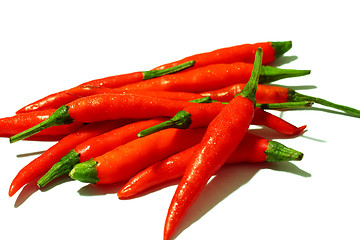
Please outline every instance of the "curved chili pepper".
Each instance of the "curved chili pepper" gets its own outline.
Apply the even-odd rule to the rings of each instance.
[[[118,120],[116,121],[112,121],[100,122],[86,125],[75,132],[66,136],[38,157],[36,158],[19,171],[19,172],[13,180],[10,186],[9,191],[9,197],[13,196],[18,190],[26,184],[34,180],[48,171],[54,163],[55,164],[62,157],[78,144],[92,137],[100,134],[104,132],[120,126],[129,122],[129,120]]]
[[[236,63],[224,64],[215,64],[197,68],[186,71],[180,72],[176,74],[168,75],[146,81],[125,85],[119,88],[121,90],[145,90],[168,91],[193,92],[201,92],[209,90],[217,89],[237,83],[245,83],[249,80],[253,66],[251,63],[235,62]],[[278,80],[284,78],[301,76],[309,74],[310,70],[303,70],[283,69],[266,66],[261,66],[260,83],[266,83]]]
[[[55,163],[47,173],[43,177],[38,180],[37,185],[41,187],[45,186],[49,182],[56,178],[69,173],[73,167],[77,164],[88,160],[92,158],[97,157],[107,152],[112,150],[121,145],[131,141],[137,138],[137,132],[145,128],[152,126],[161,122],[165,119],[163,118],[156,118],[158,119],[153,119],[135,122],[125,125],[110,131],[91,138],[81,143],[75,147],[67,154],[59,160],[59,162]]]
[[[149,188],[167,181],[176,179],[183,176],[188,162],[192,155],[200,145],[198,144],[194,146],[171,156],[150,166],[137,174],[126,183],[119,191],[117,195],[120,199],[124,199],[132,197]],[[289,161],[293,160],[298,161],[303,158],[303,154],[293,149],[289,148],[278,142],[265,139],[247,132],[243,140],[226,160],[226,164],[233,164],[243,162],[257,163],[258,162],[270,162]]]
[[[173,100],[188,101],[195,99],[202,98],[203,96],[202,95],[197,93],[183,92],[156,91],[144,90],[130,90],[126,91],[115,88],[108,88],[92,86],[78,86],[67,91],[69,95],[70,94],[79,97],[77,98],[85,97],[98,94],[112,93],[129,94],[143,95],[148,96]]]
[[[10,137],[23,131],[43,121],[55,112],[55,109],[49,109],[49,110],[29,112],[29,113],[18,114],[10,117],[0,118],[0,137]],[[51,136],[64,135],[71,133],[83,126],[84,124],[76,121],[66,126],[58,126],[47,129],[42,132],[35,135],[33,139],[37,136],[43,135],[41,136],[47,135]]]
[[[69,174],[70,177],[83,182],[96,184],[101,183],[105,184],[128,180],[140,171],[156,162],[192,146],[199,143],[205,131],[204,127],[196,129],[189,129],[185,130],[175,129],[168,129],[151,135],[144,138],[138,138],[102,155],[87,161],[75,165]]]
[[[161,123],[143,130],[138,133],[138,137],[143,137],[158,131],[169,128],[178,128],[182,129],[202,127],[206,127],[221,111],[226,105],[219,103],[210,103],[205,105],[187,106],[181,110],[172,118]],[[312,105],[312,102],[295,102],[293,103],[265,104],[255,104],[258,106],[255,110],[254,117],[252,121],[252,125],[262,125],[284,134],[291,136],[299,134],[307,127],[305,126],[297,127],[274,115],[268,112],[266,112],[261,108],[279,109],[283,109],[303,107],[308,107]]]
[[[187,61],[182,64],[173,66],[165,69],[159,70],[143,71],[124,74],[107,77],[86,82],[80,85],[81,86],[85,85],[90,86],[99,86],[113,88],[119,87],[128,84],[132,83],[139,82],[164,75],[174,73],[190,67],[194,65],[194,61]],[[67,91],[59,91],[61,92],[54,93],[25,106],[17,111],[16,113],[19,113],[37,110],[41,110],[53,108],[58,108],[63,105],[70,102],[78,98],[73,95],[68,94]]]
[[[162,69],[176,65],[185,62],[189,60],[195,60],[196,62],[194,68],[208,65],[212,64],[225,63],[242,62],[253,63],[256,51],[259,47],[263,49],[264,53],[263,61],[263,65],[267,65],[275,60],[291,49],[292,45],[292,41],[285,41],[283,42],[266,42],[251,44],[245,44],[224,48],[218,49],[210,52],[202,53],[190,56],[183,59],[171,63],[165,64],[155,68],[156,69]]]
[[[279,103],[288,102],[307,101],[311,101],[318,104],[339,110],[344,112],[355,116],[360,117],[360,110],[356,109],[346,106],[333,103],[328,101],[324,99],[301,94],[290,88],[276,86],[262,85],[258,87],[257,98],[259,95],[259,102],[268,103]],[[231,99],[235,95],[240,92],[244,85],[245,84],[237,84],[222,89],[211,91],[203,92],[202,95],[211,97],[213,100],[224,101]]]
[[[270,113],[263,110],[264,109],[257,108],[255,111],[255,115],[253,119],[252,124],[257,125],[262,125],[270,128],[278,132],[286,135],[291,136],[297,135],[303,132],[307,126],[305,125],[298,127],[296,127],[288,122]]]
[[[99,121],[119,119],[121,118],[142,119],[165,116],[171,116],[181,109],[188,105],[197,104],[193,102],[178,101],[138,95],[132,94],[99,94],[78,99],[57,109],[50,117],[39,124],[20,133],[9,138],[11,143],[28,137],[49,127],[68,124],[77,121],[86,123]],[[199,101],[210,100],[206,97],[198,100]]]
[[[197,150],[190,160],[187,166],[183,177],[176,190],[171,202],[165,222],[164,233],[164,240],[168,240],[174,233],[178,225],[189,209],[196,200],[206,185],[211,176],[224,164],[226,160],[236,148],[242,140],[247,132],[254,115],[256,99],[255,96],[261,68],[262,51],[260,47],[256,52],[253,71],[249,81],[243,91],[234,97],[213,120],[209,125],[202,140]]]

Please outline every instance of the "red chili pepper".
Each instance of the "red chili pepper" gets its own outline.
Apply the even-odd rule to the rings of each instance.
[[[158,119],[153,119],[135,122],[122,126],[121,127],[91,138],[81,143],[75,147],[67,154],[59,160],[59,162],[55,163],[51,168],[37,183],[39,187],[43,187],[49,182],[58,177],[69,173],[73,167],[77,164],[88,160],[92,158],[97,157],[107,152],[112,150],[121,145],[131,141],[137,138],[137,133],[143,129],[152,126],[161,122],[165,119],[161,118],[156,118]]]
[[[104,132],[120,126],[127,123],[130,120],[120,120],[116,121],[111,121],[95,123],[86,125],[75,132],[66,136],[38,157],[22,168],[13,180],[10,186],[9,191],[9,196],[13,196],[18,190],[26,184],[34,180],[42,175],[48,171],[51,167],[56,162],[73,148],[80,143],[92,137],[100,134]]]
[[[124,94],[130,94],[150,96],[160,98],[183,101],[189,101],[195,99],[202,98],[203,96],[202,95],[197,93],[183,92],[156,91],[144,90],[129,90],[127,91],[121,90],[117,88],[109,88],[89,86],[78,86],[67,91],[69,95],[70,94],[73,95],[79,98],[99,94],[117,93]]]
[[[360,110],[356,109],[346,106],[333,103],[321,98],[319,98],[301,94],[290,88],[282,87],[278,86],[258,85],[257,97],[259,97],[259,102],[266,103],[279,103],[288,102],[307,101],[311,101],[318,104],[340,110],[351,115],[355,116],[360,117]],[[224,101],[231,99],[235,95],[240,92],[244,85],[242,84],[236,84],[222,89],[211,91],[203,92],[202,95],[211,97],[213,100]]]
[[[256,108],[255,113],[254,120],[253,118],[252,124],[257,125],[262,125],[270,128],[278,132],[286,135],[291,136],[297,135],[303,132],[307,126],[305,125],[298,127],[297,127],[282,119],[274,115],[259,108]]]
[[[272,62],[277,58],[278,58],[291,49],[292,45],[292,41],[287,41],[283,42],[266,42],[251,44],[246,44],[240,45],[224,48],[218,49],[211,52],[202,53],[190,56],[178,61],[177,61],[159,66],[154,69],[162,69],[176,65],[185,62],[189,60],[195,60],[196,62],[194,68],[208,65],[212,64],[225,63],[230,63],[242,61],[242,62],[253,63],[256,51],[259,47],[263,49],[264,53],[263,61],[263,65],[266,65]]]
[[[168,91],[193,92],[200,92],[217,89],[237,83],[245,83],[249,80],[253,66],[251,63],[235,62],[236,63],[224,64],[214,64],[185,71],[170,75],[166,75],[146,81],[125,85],[119,88],[121,90],[145,90]],[[261,66],[260,82],[266,83],[278,80],[284,78],[301,76],[309,74],[310,70],[281,69],[268,66]]]
[[[185,108],[181,110],[172,118],[161,123],[143,130],[138,133],[138,137],[143,137],[158,131],[169,128],[178,128],[182,129],[202,127],[206,127],[223,109],[226,105],[219,103],[209,103],[207,104],[186,106]],[[292,103],[269,104],[263,105],[256,104],[258,106],[255,110],[255,113],[252,122],[253,125],[262,125],[270,128],[280,133],[291,136],[300,134],[307,126],[297,127],[282,119],[270,113],[265,111],[259,107],[266,107],[272,109],[276,107],[281,109],[290,108],[294,108],[311,106],[311,102],[296,102]]]
[[[260,47],[256,52],[253,72],[248,83],[241,93],[237,95],[229,103],[214,119],[209,125],[205,134],[200,143],[199,147],[190,160],[183,177],[177,188],[169,208],[165,223],[164,234],[164,240],[169,240],[174,233],[178,225],[189,209],[196,200],[206,185],[211,176],[224,164],[226,160],[236,148],[242,140],[246,133],[254,116],[256,99],[255,96],[261,68],[262,51]]]
[[[48,109],[50,110],[38,111],[28,113],[18,114],[10,117],[0,118],[0,137],[9,137],[19,133],[43,121],[48,118],[52,114],[55,112],[55,109]],[[33,139],[37,139],[35,136],[42,136],[46,135],[51,136],[65,135],[73,132],[83,126],[83,123],[77,122],[77,121],[65,126],[58,126],[47,129],[40,133],[36,134]]]
[[[86,82],[80,85],[109,87],[110,88],[114,88],[122,86],[128,84],[139,82],[164,75],[177,72],[190,67],[194,65],[194,61],[187,61],[182,64],[178,65],[168,68],[160,70],[142,71],[119,75],[107,77]],[[18,110],[16,113],[28,112],[29,111],[59,108],[61,106],[74,100],[78,98],[73,95],[68,94],[67,91],[61,91],[56,93],[49,95],[30,104]]]
[[[175,129],[168,129],[151,135],[144,138],[138,138],[100,156],[78,164],[74,166],[69,175],[73,179],[88,183],[105,184],[127,180],[143,169],[165,158],[192,146],[198,143],[201,139],[205,131],[204,127],[196,129],[189,129],[185,130]]]
[[[165,116],[173,116],[178,111],[185,106],[198,103],[162,99],[153,97],[130,94],[99,94],[78,99],[57,109],[50,117],[39,124],[16,135],[10,138],[10,142],[15,142],[30,136],[49,127],[68,124],[77,121],[86,123],[107,120],[111,120],[123,118],[142,119]],[[199,101],[205,100],[210,98],[204,98]]]
[[[73,101],[77,99],[77,97],[69,94],[65,91],[61,91],[61,92],[54,93],[47,96],[29,104],[16,111],[16,114],[24,113],[28,112],[44,110],[51,109],[57,109],[58,107],[63,105],[63,102],[69,102]]]
[[[120,199],[124,199],[132,197],[154,186],[183,176],[187,165],[192,155],[200,145],[198,144],[194,146],[171,156],[150,166],[137,174],[126,183],[119,191],[117,195]],[[302,160],[303,154],[293,149],[289,148],[278,142],[265,139],[249,133],[247,133],[243,140],[235,150],[228,158],[226,161],[227,164],[232,164],[244,162],[256,163],[259,162],[274,162],[296,160]]]
[[[280,103],[285,101],[288,97],[287,93],[289,92],[287,88],[270,85],[265,85],[259,84],[257,90],[256,95],[257,103]],[[222,88],[214,90],[203,92],[202,91],[201,95],[210,97],[211,99],[223,102],[227,102],[229,101],[244,88],[245,84],[241,83],[236,84],[232,85]]]

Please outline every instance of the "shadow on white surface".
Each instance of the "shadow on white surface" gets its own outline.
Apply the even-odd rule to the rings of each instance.
[[[289,173],[304,177],[311,177],[311,174],[299,168],[294,164],[290,162],[280,162],[278,163],[262,163],[256,164],[250,163],[246,163],[224,166],[208,184],[199,198],[184,218],[175,234],[174,238],[198,220],[228,196],[246,184],[262,169],[267,169]]]
[[[271,65],[271,66],[276,67],[278,67],[282,65],[287,64],[294,61],[298,59],[298,57],[296,56],[283,56],[279,58],[274,61]]]
[[[96,184],[98,185],[92,184],[88,184],[80,189],[78,191],[79,195],[84,196],[95,196],[99,195],[116,194],[124,184],[124,182],[116,182],[118,183],[108,184]]]
[[[33,194],[37,191],[47,192],[48,191],[57,186],[66,182],[73,181],[73,179],[72,179],[67,176],[63,176],[58,178],[57,178],[47,184],[47,185],[40,189],[37,185],[38,178],[31,182],[25,185],[20,191],[20,193],[17,198],[14,205],[15,208],[19,207]]]

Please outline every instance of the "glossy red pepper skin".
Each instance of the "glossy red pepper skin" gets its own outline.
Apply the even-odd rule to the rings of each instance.
[[[110,93],[129,94],[141,95],[155,97],[165,99],[184,101],[189,101],[195,99],[202,98],[203,96],[202,95],[197,93],[183,92],[176,92],[160,91],[138,90],[129,90],[127,91],[121,90],[117,88],[107,88],[87,86],[80,86],[68,90],[67,93],[78,97],[78,98],[85,97],[98,94],[106,94]]]
[[[209,124],[198,148],[194,153],[187,166],[184,175],[179,184],[171,201],[166,218],[164,230],[164,240],[169,240],[174,233],[177,227],[190,208],[202,192],[211,176],[223,165],[231,154],[241,142],[246,134],[255,114],[256,96],[255,96],[260,74],[262,57],[263,53],[260,47],[256,52],[253,70],[250,79],[242,92],[234,97]]]
[[[138,139],[136,135],[138,131],[143,129],[154,125],[159,123],[165,119],[163,118],[155,118],[157,119],[152,119],[134,122],[125,125],[100,135],[92,138],[78,145],[73,149],[80,154],[79,161],[83,162],[92,158],[97,157],[106,153],[120,146],[136,139]]]
[[[63,105],[75,100],[79,97],[69,94],[66,90],[55,93],[49,95],[36,101],[25,106],[17,111],[16,114],[20,113],[46,109],[53,108],[57,108]],[[143,72],[134,72],[134,73],[118,75],[89,81],[82,84],[80,86],[88,85],[95,86],[99,86],[112,88],[119,87],[123,85],[129,84],[141,81],[143,80]]]
[[[120,199],[124,199],[132,197],[156,185],[182,177],[185,171],[188,162],[193,154],[199,146],[199,144],[194,146],[167,158],[150,166],[137,174],[126,183],[119,191],[117,195]],[[260,162],[264,162],[268,159],[265,153],[268,147],[268,140],[252,134],[247,133],[243,140],[235,150],[228,158],[226,161],[227,164],[231,164],[243,162],[249,162],[253,163]]]
[[[307,126],[305,125],[298,127],[297,127],[286,121],[270,113],[265,111],[262,109],[256,108],[255,112],[255,116],[252,122],[252,124],[257,125],[261,125],[266,126],[278,132],[286,135],[291,136],[297,135],[303,132]]]
[[[9,138],[11,143],[25,139],[41,131],[50,127],[69,124],[75,121],[87,123],[109,120],[122,119],[144,119],[156,117],[161,117],[172,116],[183,107],[188,105],[208,102],[210,99],[206,97],[199,99],[195,99],[191,101],[179,101],[132,94],[98,94],[78,99],[57,109],[49,118],[30,128]]]
[[[288,93],[289,89],[284,87],[268,85],[263,85],[259,84],[257,90],[256,95],[257,103],[280,103],[287,102],[288,98]],[[229,101],[244,88],[245,84],[238,83],[226,87],[210,91],[202,92],[201,95],[210,97],[211,99],[224,102],[228,102]]]
[[[129,84],[119,88],[121,90],[150,90],[165,91],[196,92],[201,92],[209,90],[217,89],[237,83],[245,83],[249,80],[252,70],[253,64],[241,62],[235,62],[237,63],[225,64],[214,64],[189,70],[170,75],[165,75],[161,77],[152,79],[145,81],[132,84]]]
[[[102,122],[91,124],[86,125],[74,132],[75,133],[70,134],[63,138],[38,157],[32,161],[19,171],[19,172],[15,177],[12,182],[9,189],[9,197],[13,196],[18,190],[26,184],[34,180],[39,177],[45,173],[50,169],[52,165],[58,161],[73,148],[77,145],[86,140],[92,137],[119,126],[127,122],[127,120],[120,120],[118,121],[112,121]]]
[[[10,117],[0,118],[0,137],[9,137],[16,134],[21,132],[41,122],[49,117],[56,109],[48,109],[50,110],[38,111],[33,112],[18,114]],[[34,135],[32,139],[46,139],[47,137],[42,138],[39,136],[63,136],[71,133],[83,126],[83,123],[77,122],[70,123],[72,124],[61,126],[56,126],[46,129],[38,134]],[[52,139],[59,139],[57,137],[53,137]]]
[[[39,187],[43,187],[48,183],[58,177],[69,173],[73,167],[77,164],[99,156],[118,147],[131,141],[137,139],[137,133],[145,128],[147,128],[159,123],[166,118],[156,118],[147,120],[132,122],[99,135],[91,138],[81,143],[75,147],[68,153],[64,156],[56,163],[50,169],[43,177],[39,179],[37,183]]]
[[[185,130],[177,129],[168,129],[148,136],[143,138],[139,138],[118,147],[113,150],[106,153],[91,160],[75,165],[69,174],[69,176],[77,180],[89,183],[106,184],[128,180],[140,171],[156,162],[161,160],[176,153],[199,143],[205,131],[204,127],[196,129],[189,129]]]
[[[178,112],[175,116],[180,116],[177,118],[175,117],[171,119],[181,119],[175,124],[169,124],[168,127],[181,128],[191,128],[204,127],[208,126],[213,119],[224,109],[226,105],[216,102],[215,103],[211,103],[194,105],[190,105],[183,108],[180,115]],[[255,109],[254,117],[251,124],[254,125],[260,125],[268,127],[280,133],[290,136],[298,135],[307,127],[305,126],[297,127],[290,123],[274,115],[259,108]],[[147,130],[146,129],[139,133],[139,137],[140,136],[146,135]],[[163,123],[157,126],[164,126],[164,123]],[[168,122],[172,120],[168,120]]]
[[[68,112],[72,119],[81,122],[92,122],[124,118],[139,119],[166,116],[173,116],[178,111],[185,106],[198,103],[194,103],[183,101],[178,101],[131,94],[99,94],[75,100],[67,105],[69,107]]]
[[[254,115],[254,102],[244,97],[238,96],[233,99],[216,117],[209,125],[199,147],[189,162],[182,179],[177,188],[170,205],[165,224],[164,235],[164,239],[167,240],[173,235],[177,226],[198,197],[207,183],[210,177],[224,164],[226,160],[237,147],[247,132]]]
[[[146,71],[142,71],[112,76],[94,80],[86,82],[80,85],[81,86],[88,85],[101,87],[116,88],[124,85],[133,83],[149,79],[167,74],[173,73],[184,69],[190,67],[194,65],[194,61],[189,61],[181,65],[177,65],[172,68],[162,69],[164,70]],[[61,92],[54,93],[27,105],[16,112],[19,113],[37,110],[43,110],[53,108],[57,108],[67,103],[77,99],[77,97],[68,94],[67,91],[59,91]]]
[[[55,93],[49,95],[34,102],[27,105],[20,109],[16,112],[17,114],[27,112],[38,110],[42,110],[46,109],[55,108],[55,109],[63,105],[75,100],[79,97],[69,94],[66,90]],[[89,85],[94,86],[113,87],[117,87],[128,84],[134,83],[143,80],[143,72],[134,72],[134,73],[118,75],[90,81],[84,83],[79,86]]]
[[[199,142],[205,131],[205,129],[191,129],[187,130],[171,129],[172,130],[159,134],[159,135],[147,140],[143,139],[139,139],[121,147],[114,152],[107,154],[93,160],[99,161],[97,167],[98,176],[100,180],[98,183],[111,183],[119,181],[128,180],[138,172],[156,162],[163,159],[168,156],[194,145]],[[121,164],[119,165],[112,163],[114,160]],[[129,151],[130,149],[130,154],[124,155]]]
[[[276,54],[274,49],[271,45],[271,42],[262,42],[264,43],[246,44],[240,45],[224,48],[218,49],[210,52],[202,53],[190,56],[177,61],[162,65],[155,68],[156,69],[163,69],[169,67],[191,60],[195,60],[195,65],[192,67],[195,68],[200,67],[212,64],[225,63],[241,62],[253,63],[256,50],[260,47],[263,49],[264,53],[263,64],[268,64],[272,62],[276,59]]]
[[[137,82],[142,81],[144,80],[144,76],[143,72],[140,71],[136,72],[118,75],[103,78],[89,81],[83,83],[79,86],[87,86],[85,85],[98,86],[112,88],[114,88],[133,83]]]
[[[65,102],[67,103],[73,101],[79,97],[77,97],[69,94],[65,91],[61,91],[61,92],[54,93],[33,102],[23,107],[16,111],[16,114],[24,113],[28,112],[45,110],[50,109],[56,109],[61,106]]]

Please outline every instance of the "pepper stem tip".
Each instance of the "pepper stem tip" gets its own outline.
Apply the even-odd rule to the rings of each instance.
[[[91,159],[91,160],[86,161],[75,165],[71,171],[70,170],[69,176],[74,179],[79,181],[87,183],[91,183],[95,184],[100,180],[97,176],[97,172],[96,168],[97,166],[97,162]]]
[[[79,163],[80,154],[78,153],[73,149],[68,153],[68,154],[61,158],[59,162],[55,163],[47,173],[38,180],[37,184],[39,188],[43,187],[51,181],[61,176],[68,174],[77,163]]]
[[[292,41],[284,41],[280,42],[270,42],[271,45],[275,51],[275,57],[278,58],[282,56],[283,55],[292,48]]]

